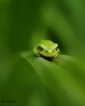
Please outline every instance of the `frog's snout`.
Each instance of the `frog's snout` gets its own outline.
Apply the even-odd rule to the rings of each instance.
[[[49,50],[46,52],[51,53],[52,53],[52,50]]]

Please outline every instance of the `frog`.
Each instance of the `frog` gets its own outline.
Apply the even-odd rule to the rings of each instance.
[[[50,61],[54,59],[59,55],[60,51],[58,44],[53,42],[50,40],[42,40],[33,48],[33,52],[35,56],[44,58],[45,59]]]

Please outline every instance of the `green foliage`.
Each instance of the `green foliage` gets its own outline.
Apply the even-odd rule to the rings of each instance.
[[[46,85],[47,87],[53,95],[57,101],[56,104],[56,106],[58,105],[65,106],[84,106],[85,104],[85,88],[84,84],[85,80],[85,66],[81,64],[85,64],[84,63],[77,59],[73,57],[62,55],[61,55],[53,61],[50,62],[40,57],[34,57],[32,53],[30,52],[24,52],[23,54],[22,52],[22,57],[24,57],[33,67],[42,80]],[[79,63],[82,65],[78,66],[78,64]],[[77,65],[75,64],[76,62],[77,64]],[[82,79],[81,77],[82,74]],[[75,74],[76,72],[76,76]]]
[[[49,0],[51,1],[45,0],[41,0],[43,1],[38,0],[32,1],[34,0],[0,0],[0,56],[0,106],[7,105],[7,101],[8,100],[13,100],[16,102],[12,103],[8,104],[8,105],[15,106],[51,106],[85,106],[85,4],[84,0]],[[40,40],[44,39],[49,39],[59,44],[60,52],[61,50],[60,56],[51,62],[39,57],[33,57],[35,56],[31,52],[35,45],[41,41]],[[2,100],[5,100],[6,102],[2,102]]]

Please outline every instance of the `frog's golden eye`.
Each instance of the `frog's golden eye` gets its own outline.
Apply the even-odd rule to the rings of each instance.
[[[38,50],[42,51],[44,49],[40,46],[39,45]]]
[[[60,48],[58,46],[54,49],[58,50]]]

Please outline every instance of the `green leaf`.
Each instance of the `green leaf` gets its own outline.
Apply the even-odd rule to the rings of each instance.
[[[59,66],[63,68],[63,70],[64,68],[66,72],[67,71],[75,80],[80,81],[78,83],[82,84],[85,88],[85,64],[84,66],[85,63],[78,59],[70,56],[65,55],[61,55],[53,61],[55,63]]]
[[[83,63],[79,60],[73,57],[62,55],[59,56],[59,57],[52,61],[51,62],[44,59],[40,57],[34,57],[33,53],[30,51],[28,52],[24,52],[21,54],[23,58],[25,58],[33,67],[44,83],[50,91],[54,97],[57,105],[64,106],[85,106],[85,87],[83,85],[84,83],[81,84],[82,80],[80,79],[83,78],[85,82],[85,67],[82,65],[78,65]],[[82,77],[78,79],[79,74]],[[77,72],[78,70],[78,74]]]

